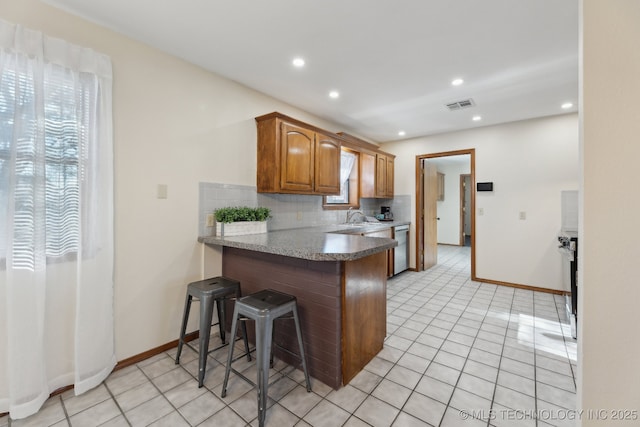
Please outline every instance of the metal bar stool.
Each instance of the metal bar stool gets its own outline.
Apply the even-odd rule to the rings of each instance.
[[[226,277],[215,277],[188,284],[183,317],[175,363],[179,364],[180,355],[185,344],[199,353],[198,385],[202,388],[206,369],[206,362],[208,354],[227,345],[225,338],[226,314],[225,301],[240,298],[240,282]],[[200,301],[199,332],[199,350],[185,341],[185,337],[191,304],[193,297]],[[222,344],[212,350],[208,351],[214,304],[217,304],[218,322],[212,325],[219,325],[220,337]],[[245,348],[247,356],[247,360],[251,360],[246,333],[246,325],[243,325],[243,335]],[[235,343],[235,331],[230,342]]]
[[[238,319],[242,321],[251,319],[255,321],[256,339],[258,413],[259,427],[264,425],[267,403],[267,396],[270,365],[272,361],[272,343],[274,324],[274,320],[290,313],[294,319],[299,347],[299,353],[306,381],[307,391],[311,392],[311,386],[308,374],[298,314],[296,297],[273,290],[267,289],[238,299],[235,305],[231,332],[233,341],[235,337]],[[231,367],[234,347],[230,346],[221,396],[226,397],[229,374],[231,370],[256,388],[256,384]]]

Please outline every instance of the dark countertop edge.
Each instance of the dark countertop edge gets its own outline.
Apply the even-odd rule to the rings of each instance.
[[[379,244],[374,247],[358,251],[350,252],[328,253],[317,251],[312,251],[306,248],[285,248],[277,246],[273,247],[260,244],[234,241],[234,237],[243,237],[241,236],[234,236],[226,238],[217,236],[198,236],[198,242],[209,245],[224,246],[278,255],[315,261],[347,261],[359,259],[380,252],[391,249],[397,246],[397,242],[393,239],[377,237],[371,237],[361,236],[362,238],[375,239],[380,240]],[[270,232],[294,232],[327,233],[334,225],[318,226],[295,229],[275,230]],[[402,225],[411,225],[410,221],[379,222],[380,229],[384,229]],[[353,227],[357,227],[356,223]]]

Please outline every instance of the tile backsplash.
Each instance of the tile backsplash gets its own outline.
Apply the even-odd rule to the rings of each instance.
[[[257,193],[256,187],[230,184],[200,182],[199,187],[199,235],[204,236],[213,235],[215,227],[206,227],[206,216],[219,208],[233,206],[266,207],[270,209],[272,218],[268,222],[268,230],[275,230],[306,227],[344,222],[346,217],[346,210],[323,210],[321,196]],[[410,209],[411,199],[409,195],[399,195],[391,199],[361,199],[361,210],[367,215],[373,215],[380,212],[380,206],[390,206],[396,220],[409,221],[411,217]]]

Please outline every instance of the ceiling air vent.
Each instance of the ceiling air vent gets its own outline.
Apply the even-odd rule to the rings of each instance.
[[[475,102],[471,99],[470,98],[468,99],[459,101],[451,103],[446,104],[446,106],[450,111],[454,111],[471,107],[475,106]]]

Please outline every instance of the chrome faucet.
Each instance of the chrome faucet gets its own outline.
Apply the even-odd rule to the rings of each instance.
[[[352,219],[355,214],[359,214],[364,218],[366,218],[366,215],[360,210],[353,210],[353,207],[350,207],[347,212],[346,219],[345,223],[350,223]]]

